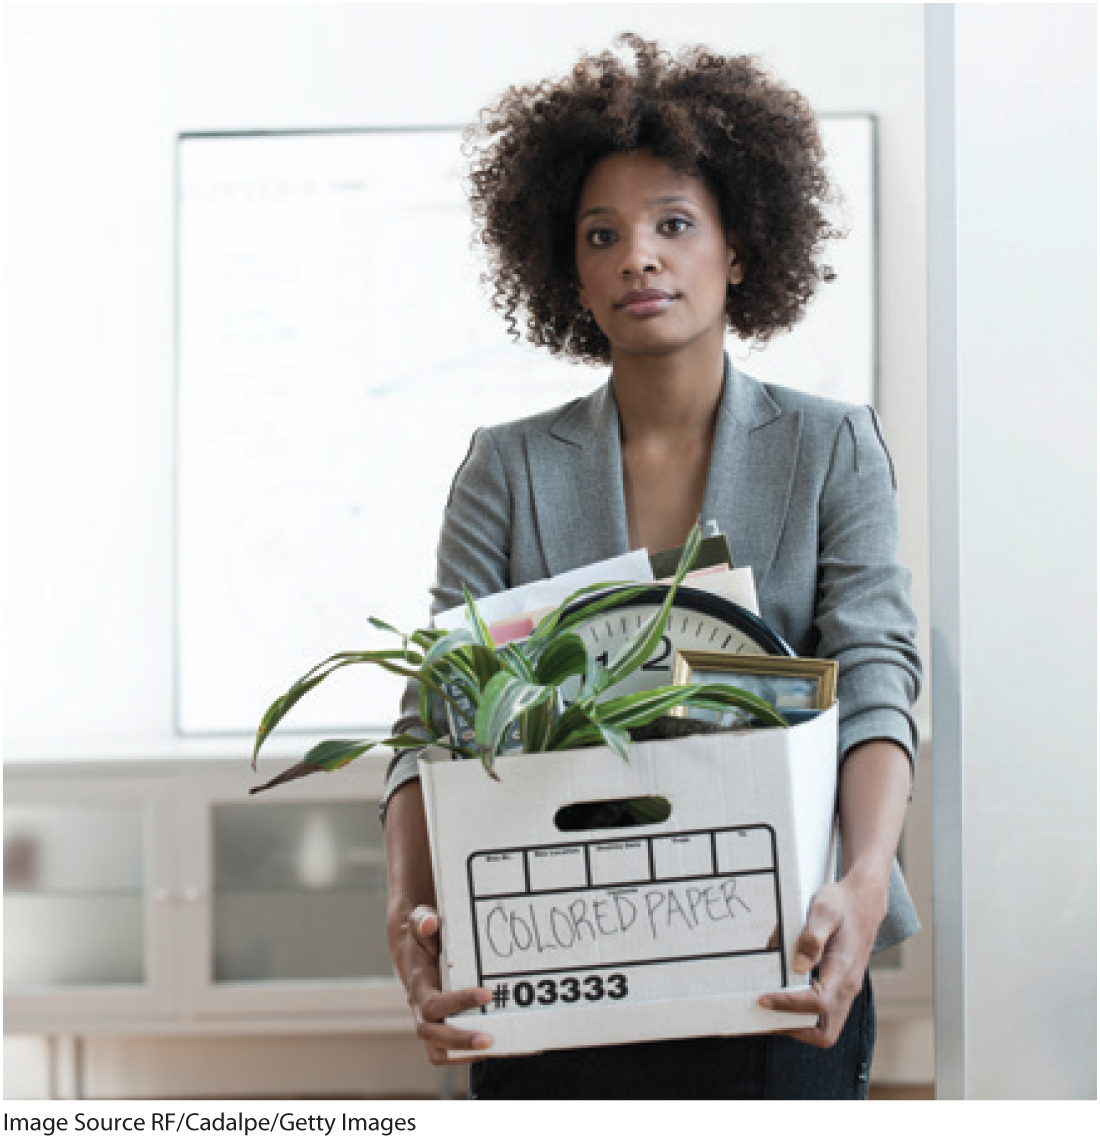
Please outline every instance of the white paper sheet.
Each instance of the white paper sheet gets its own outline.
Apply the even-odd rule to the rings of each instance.
[[[490,625],[521,614],[554,608],[573,593],[587,586],[607,582],[652,582],[653,576],[648,553],[644,550],[636,550],[624,555],[588,565],[560,575],[504,591],[478,600],[477,607],[485,621]],[[459,606],[438,615],[434,624],[439,628],[449,630],[467,626],[465,607]]]
[[[760,615],[752,568],[747,566],[718,573],[704,575],[695,580],[689,578],[685,580],[684,584],[701,591],[715,594],[740,605],[756,616]]]

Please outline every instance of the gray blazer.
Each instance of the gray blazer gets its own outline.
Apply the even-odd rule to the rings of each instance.
[[[823,399],[755,380],[734,369],[728,358],[702,515],[726,533],[736,565],[753,567],[762,617],[800,654],[839,661],[840,757],[860,742],[881,737],[898,742],[915,761],[919,736],[910,709],[919,692],[922,671],[915,645],[916,623],[908,598],[910,574],[897,564],[896,488],[893,469],[874,410]],[[461,603],[463,582],[475,598],[629,551],[616,400],[610,382],[588,396],[530,418],[478,430],[452,485],[441,530],[432,615]],[[875,949],[894,944],[921,928],[895,864],[888,912]],[[385,799],[416,773],[415,753],[406,753],[391,764]],[[416,693],[410,688],[395,730],[416,730]]]

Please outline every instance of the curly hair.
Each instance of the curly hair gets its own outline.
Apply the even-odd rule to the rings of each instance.
[[[529,342],[576,361],[610,363],[608,339],[577,299],[575,260],[575,212],[581,189],[594,164],[610,154],[646,149],[680,172],[701,178],[718,199],[723,223],[743,267],[743,282],[729,291],[726,313],[730,327],[742,338],[760,344],[796,323],[821,280],[832,280],[832,270],[818,263],[827,240],[841,235],[823,212],[834,196],[824,168],[825,155],[814,114],[804,97],[775,79],[749,56],[724,57],[697,45],[674,56],[633,33],[623,33],[614,42],[634,50],[634,69],[610,51],[581,57],[567,78],[508,88],[464,133],[464,152],[470,160],[469,195],[479,242],[486,249],[493,308],[503,313],[510,332],[519,339],[521,319]]]

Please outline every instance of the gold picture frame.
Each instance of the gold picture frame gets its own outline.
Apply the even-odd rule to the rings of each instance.
[[[746,690],[766,700],[783,714],[797,714],[828,709],[835,701],[839,667],[836,661],[816,658],[786,657],[762,654],[744,654],[686,650],[676,650],[673,663],[672,683],[678,685],[703,682],[726,683]],[[734,710],[724,713],[678,707],[672,714],[721,723],[725,726],[736,726],[750,722],[748,717]]]

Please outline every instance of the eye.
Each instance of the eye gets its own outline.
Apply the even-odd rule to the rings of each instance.
[[[615,239],[614,231],[606,227],[598,227],[589,231],[586,235],[585,240],[589,245],[597,247],[608,245]]]
[[[658,227],[659,231],[663,234],[671,236],[675,236],[685,231],[691,227],[692,223],[689,219],[679,216],[672,216],[661,221]]]

